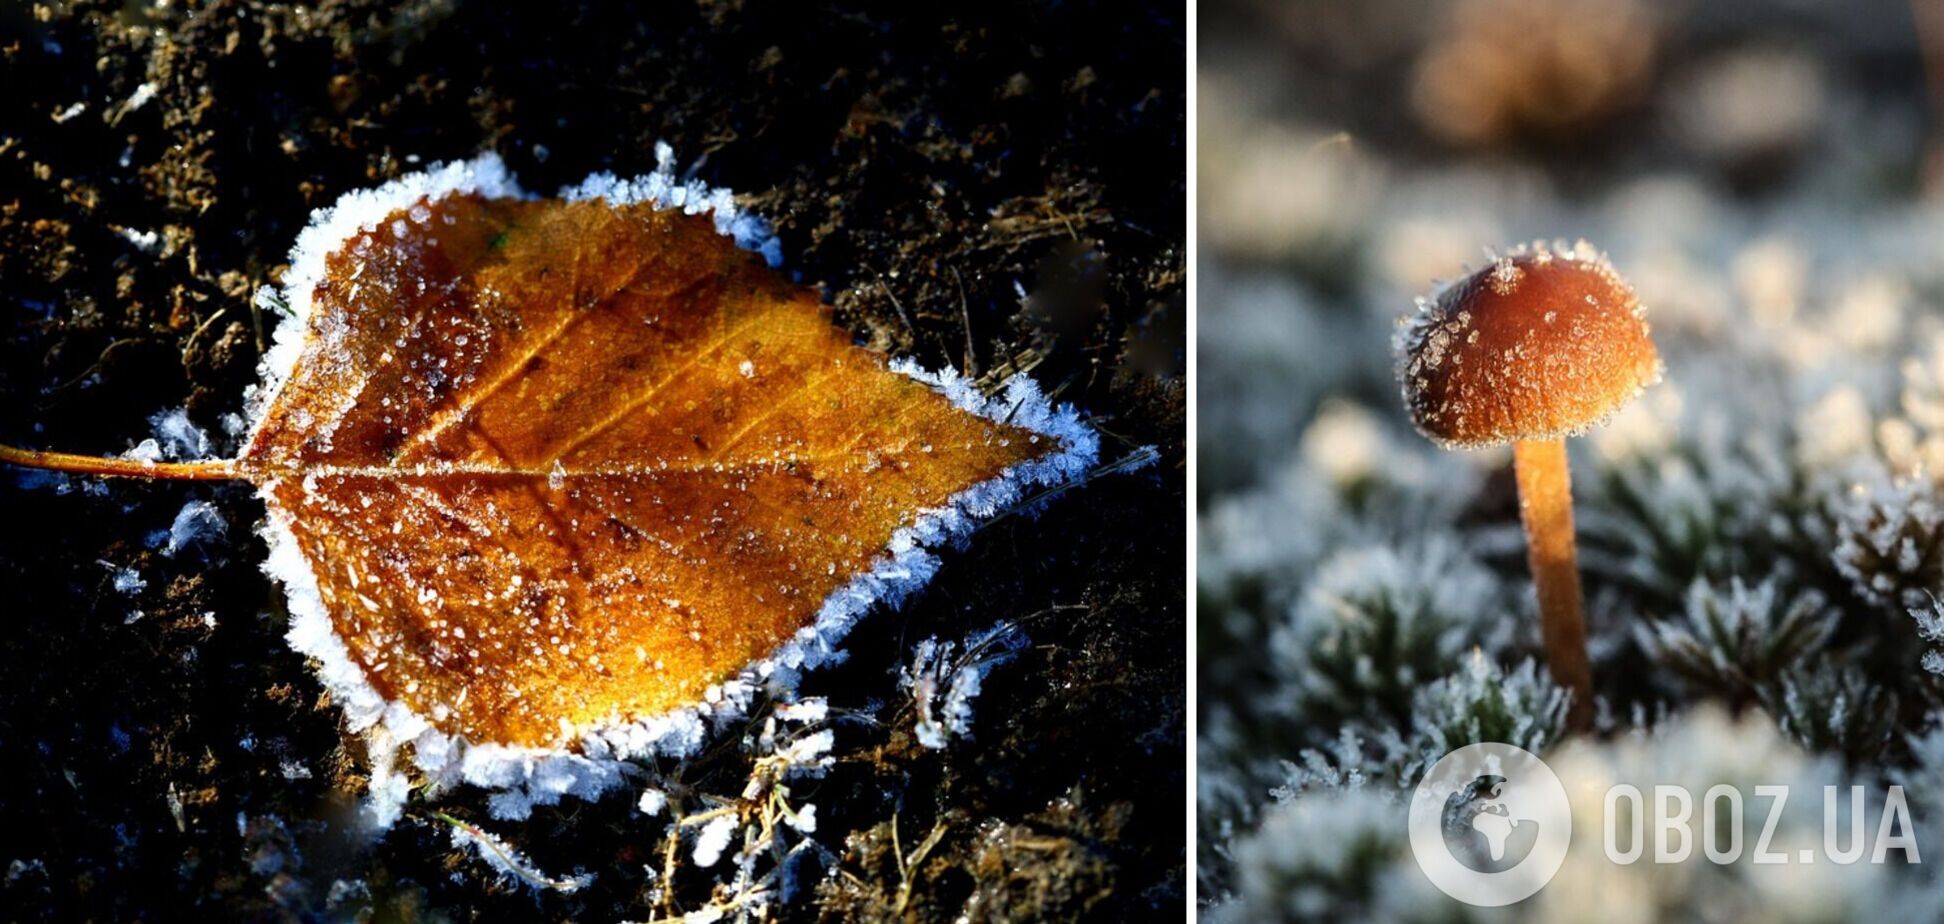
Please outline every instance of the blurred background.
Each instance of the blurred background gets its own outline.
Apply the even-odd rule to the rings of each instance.
[[[1707,301],[1753,287],[1784,285],[1810,263],[1842,262],[1858,247],[1883,245],[1944,256],[1944,240],[1926,235],[1944,191],[1944,161],[1936,156],[1937,107],[1944,104],[1944,5],[1923,0],[1656,2],[1637,0],[1295,0],[1223,0],[1202,4],[1198,131],[1201,263],[1201,491],[1204,502],[1245,487],[1290,457],[1323,389],[1345,388],[1395,419],[1387,348],[1390,323],[1433,285],[1482,262],[1485,250],[1536,238],[1587,236],[1618,259],[1654,311],[1672,310],[1697,323]],[[1828,279],[1830,285],[1863,287],[1841,298],[1908,298],[1898,280]],[[1925,38],[1939,56],[1926,71]]]
[[[1944,756],[1937,662],[1918,663],[1944,632],[1944,436],[1944,7],[1931,0],[1436,0],[1217,0],[1200,4],[1198,163],[1199,744],[1200,896],[1228,920],[1472,920],[1480,913],[1425,894],[1401,845],[1395,793],[1444,749],[1474,740],[1514,740],[1539,751],[1559,743],[1554,701],[1538,652],[1507,451],[1441,452],[1412,430],[1397,395],[1390,336],[1415,299],[1522,241],[1590,239],[1638,289],[1668,368],[1667,380],[1571,449],[1601,720],[1586,759],[1623,778],[1628,766],[1701,782],[1741,774],[1929,781],[1934,819],[1944,807]],[[1509,917],[1530,920],[1849,920],[1875,912],[1937,920],[1944,895],[1927,877],[1827,870],[1791,881],[1736,867],[1654,873],[1578,865]],[[1698,739],[1732,767],[1682,765]]]

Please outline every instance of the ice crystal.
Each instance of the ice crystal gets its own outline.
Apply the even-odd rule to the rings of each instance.
[[[731,838],[738,831],[737,819],[730,814],[711,819],[698,833],[692,852],[692,858],[695,865],[706,868],[714,866],[720,859]]]
[[[1024,634],[1013,623],[1003,622],[968,635],[961,643],[927,638],[916,645],[908,667],[900,679],[900,685],[912,694],[916,715],[915,734],[921,744],[934,749],[946,748],[953,739],[972,737],[973,706],[987,673],[1011,659],[1027,644]]]
[[[1712,405],[1686,407],[1678,436],[1659,453],[1617,459],[1595,469],[1582,482],[1589,502],[1576,508],[1584,567],[1625,583],[1655,610],[1676,608],[1696,578],[1766,573],[1779,567],[1792,572],[1820,566],[1829,546],[1826,527],[1812,514],[1818,505],[1812,475],[1789,465],[1793,452],[1786,422],[1775,409],[1743,408],[1744,400],[1731,398]],[[1774,369],[1754,366],[1724,375],[1762,381],[1774,375]],[[1689,393],[1727,387],[1724,382],[1709,381],[1690,385]]]
[[[1944,601],[1934,596],[1928,607],[1912,607],[1907,611],[1916,625],[1919,636],[1932,647],[1922,655],[1922,665],[1928,671],[1934,674],[1944,675],[1944,652],[1939,649],[1944,646]]]
[[[1872,602],[1888,606],[1916,607],[1928,602],[1928,594],[1944,590],[1944,485],[1918,474],[1858,483],[1836,510],[1838,544],[1831,554],[1835,565],[1860,594]]]
[[[451,826],[451,842],[456,847],[469,852],[506,879],[537,890],[549,890],[564,893],[575,893],[591,884],[595,878],[593,873],[581,873],[564,877],[550,877],[538,870],[530,859],[505,840],[476,826],[448,817],[447,821]]]
[[[717,886],[708,904],[687,913],[688,919],[714,919],[733,915],[756,919],[775,902],[786,900],[795,891],[797,868],[812,855],[830,861],[829,853],[810,836],[818,829],[817,805],[803,800],[795,788],[797,781],[821,778],[834,762],[835,732],[825,723],[830,717],[829,705],[819,698],[775,704],[741,742],[753,762],[739,792],[718,794],[694,789],[647,789],[638,806],[646,816],[668,815],[661,855],[667,860],[656,876],[673,877],[677,852],[686,857],[690,868],[709,871]]]
[[[1369,740],[1354,728],[1344,727],[1336,738],[1318,747],[1302,749],[1294,761],[1283,760],[1284,782],[1270,790],[1270,795],[1278,802],[1290,801],[1309,789],[1360,788],[1392,773],[1412,757],[1413,750],[1395,729],[1380,729]]]
[[[1421,686],[1412,698],[1411,717],[1400,732],[1399,727],[1342,727],[1334,739],[1300,751],[1295,761],[1283,760],[1283,781],[1269,791],[1277,802],[1290,801],[1311,790],[1355,789],[1369,786],[1389,790],[1412,786],[1441,756],[1463,745],[1488,741],[1508,743],[1541,753],[1561,736],[1570,696],[1529,659],[1510,670],[1503,669],[1480,649],[1474,649],[1454,673]]]
[[[204,547],[213,541],[222,537],[227,532],[227,521],[211,502],[200,500],[191,500],[179,510],[170,527],[162,551],[165,556],[175,557],[190,549]]]
[[[1453,749],[1477,742],[1502,742],[1540,753],[1561,736],[1571,694],[1558,686],[1530,659],[1508,671],[1476,649],[1457,673],[1424,686],[1413,698],[1412,726],[1420,763],[1425,767]]]
[[[1834,752],[1859,761],[1873,759],[1889,740],[1897,718],[1898,696],[1857,668],[1810,665],[1782,678],[1779,687],[1765,692],[1764,703],[1776,716],[1782,730],[1807,749],[1823,752]]]
[[[173,409],[156,414],[149,419],[160,451],[160,458],[170,460],[194,460],[208,457],[212,450],[210,438],[205,431],[191,422],[185,409]]]
[[[1456,540],[1437,536],[1399,549],[1386,546],[1355,547],[1336,554],[1318,569],[1307,598],[1297,605],[1291,621],[1270,635],[1270,652],[1286,682],[1291,706],[1307,721],[1329,728],[1348,720],[1408,722],[1418,688],[1457,669],[1465,652],[1480,644],[1496,649],[1511,635],[1511,620],[1499,581],[1477,561],[1461,551]]]
[[[1780,582],[1772,577],[1750,588],[1737,576],[1724,588],[1698,577],[1688,589],[1684,617],[1634,625],[1640,644],[1652,659],[1691,682],[1744,699],[1772,686],[1794,664],[1823,646],[1835,628],[1837,614],[1815,590],[1791,598],[1785,595]]]
[[[132,595],[140,592],[147,586],[147,582],[136,568],[130,567],[116,567],[105,562],[101,563],[112,570],[111,584],[116,591],[123,594]]]

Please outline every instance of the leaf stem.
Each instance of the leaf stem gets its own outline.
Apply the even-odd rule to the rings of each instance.
[[[28,468],[105,476],[142,478],[159,480],[229,481],[243,479],[233,460],[209,460],[186,462],[159,462],[117,457],[101,457],[31,450],[0,444],[0,463]]]

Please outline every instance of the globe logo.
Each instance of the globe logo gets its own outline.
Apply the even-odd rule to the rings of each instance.
[[[1435,764],[1413,792],[1409,820],[1413,856],[1432,883],[1448,895],[1467,904],[1489,907],[1511,904],[1531,896],[1551,880],[1564,860],[1571,837],[1571,812],[1565,789],[1551,769],[1535,755],[1513,745],[1491,742],[1465,746],[1446,755]]]
[[[1529,855],[1536,841],[1540,826],[1537,821],[1512,815],[1515,808],[1502,801],[1504,778],[1495,774],[1475,778],[1472,785],[1447,797],[1444,817],[1446,845],[1460,863],[1477,872],[1496,873],[1515,867]]]

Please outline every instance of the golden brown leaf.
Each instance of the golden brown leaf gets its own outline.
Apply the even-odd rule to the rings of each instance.
[[[472,741],[546,748],[565,746],[590,727],[655,715],[686,704],[810,624],[823,600],[873,564],[901,526],[970,487],[1059,449],[1052,439],[968,412],[849,341],[809,290],[789,283],[702,218],[643,204],[497,198],[462,192],[422,201],[351,237],[330,255],[312,297],[301,354],[236,465],[259,487],[309,563],[331,623],[372,687],[450,734]]]

